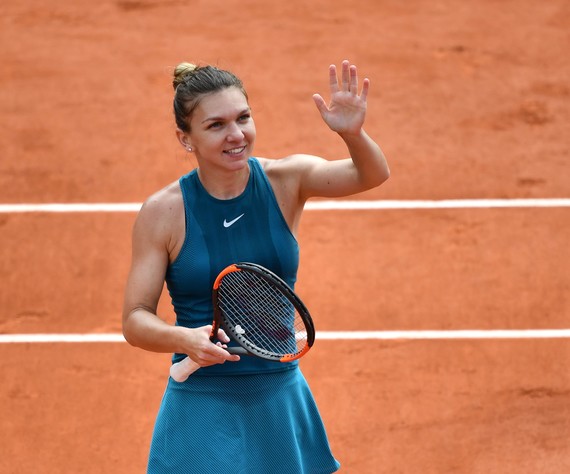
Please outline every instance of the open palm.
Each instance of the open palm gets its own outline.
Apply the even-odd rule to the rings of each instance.
[[[330,87],[331,95],[330,102],[328,106],[320,94],[315,94],[313,98],[318,109],[323,119],[330,129],[340,134],[355,134],[359,133],[364,123],[367,105],[366,100],[369,87],[369,79],[364,79],[361,93],[358,95],[358,84],[357,69],[355,65],[350,65],[349,61],[344,60],[342,64],[341,81],[340,86],[339,84],[335,65],[330,65],[329,70]]]

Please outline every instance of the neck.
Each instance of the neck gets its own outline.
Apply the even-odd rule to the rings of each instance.
[[[242,169],[234,171],[225,171],[218,174],[212,170],[205,170],[199,167],[197,171],[201,183],[210,195],[217,199],[225,200],[235,198],[243,193],[248,183],[250,172],[249,165]]]

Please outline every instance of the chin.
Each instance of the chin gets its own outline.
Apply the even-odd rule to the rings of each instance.
[[[230,156],[226,155],[225,158],[226,162],[233,165],[240,166],[246,165],[250,156],[249,151],[250,150],[244,150],[244,152],[237,155]]]

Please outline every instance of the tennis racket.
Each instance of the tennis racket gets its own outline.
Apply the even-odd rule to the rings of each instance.
[[[258,357],[268,360],[286,362],[295,360],[305,355],[314,343],[315,333],[313,322],[308,310],[300,299],[284,281],[269,270],[257,264],[244,262],[230,265],[220,272],[214,283],[212,294],[214,313],[210,341],[216,341],[219,328],[223,327],[227,335],[240,346],[227,347],[228,353]],[[200,366],[188,357],[172,365],[169,374],[176,382],[183,382]]]

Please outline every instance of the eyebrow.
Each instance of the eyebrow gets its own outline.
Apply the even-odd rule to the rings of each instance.
[[[223,121],[227,118],[223,117],[209,117],[205,119],[200,123],[204,123],[210,121]],[[246,113],[250,113],[251,112],[251,108],[249,107],[237,113],[237,115],[238,117]]]

